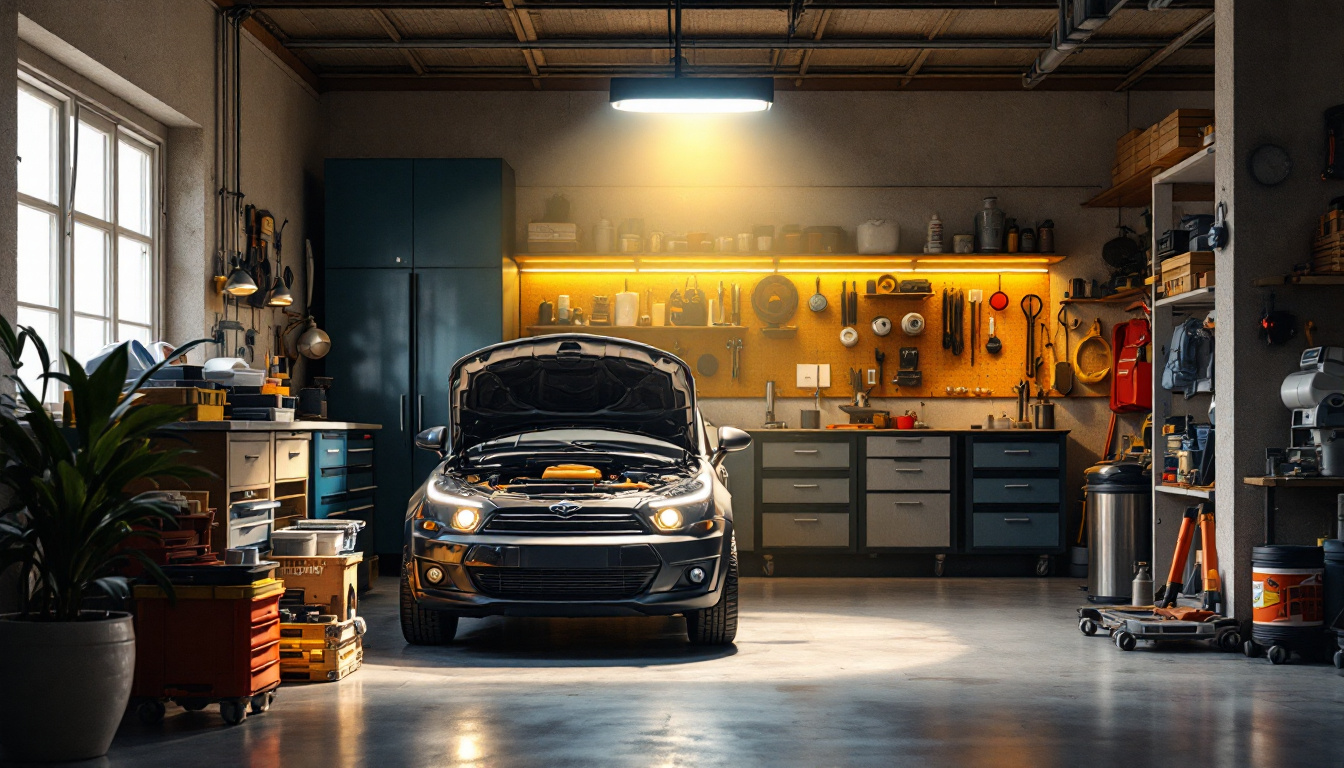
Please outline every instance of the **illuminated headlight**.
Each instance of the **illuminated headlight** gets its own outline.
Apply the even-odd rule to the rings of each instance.
[[[443,581],[445,575],[442,569],[436,566],[431,566],[425,570],[425,576],[428,581],[434,584],[437,584]]]
[[[454,512],[451,519],[451,526],[456,530],[463,532],[474,532],[479,524],[481,518],[481,514],[479,509],[468,507],[461,507]]]
[[[707,501],[711,498],[713,490],[713,476],[709,471],[701,472],[693,481],[678,484],[667,490],[674,492],[670,496],[649,502],[649,508],[656,510],[671,507],[685,507],[702,503]],[[675,492],[685,489],[680,493]]]
[[[681,512],[677,508],[670,507],[659,510],[655,513],[653,519],[656,526],[660,529],[666,531],[675,530],[681,528],[683,524],[683,520]]]
[[[429,500],[439,505],[451,507],[470,507],[480,510],[484,505],[482,500],[470,498],[447,492],[438,487],[437,483],[431,482],[427,487],[426,494]]]
[[[669,495],[663,498],[650,501],[648,505],[655,528],[660,532],[671,532],[683,529],[686,525],[703,519],[712,510],[713,476],[707,471],[701,473],[694,478],[675,485],[665,490]]]

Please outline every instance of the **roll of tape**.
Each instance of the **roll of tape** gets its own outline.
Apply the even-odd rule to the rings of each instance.
[[[918,336],[925,330],[925,320],[919,313],[911,312],[904,316],[901,322],[901,328],[908,336]]]

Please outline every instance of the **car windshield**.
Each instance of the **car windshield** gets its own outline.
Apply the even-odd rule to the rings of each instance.
[[[469,460],[478,461],[502,454],[573,453],[634,455],[673,462],[685,459],[685,451],[667,442],[643,435],[612,430],[572,429],[554,429],[520,434],[488,441],[473,447],[465,454]]]

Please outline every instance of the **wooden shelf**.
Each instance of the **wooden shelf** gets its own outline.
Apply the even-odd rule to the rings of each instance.
[[[875,299],[920,300],[928,298],[934,295],[933,291],[927,292],[907,292],[877,293],[871,294],[867,293],[860,295],[865,299]]]
[[[1339,487],[1344,486],[1344,477],[1329,477],[1315,476],[1309,477],[1287,476],[1256,476],[1243,478],[1244,484],[1261,487]]]
[[[1216,286],[1204,288],[1199,288],[1172,296],[1162,298],[1154,302],[1154,307],[1173,306],[1203,306],[1212,307],[1214,303],[1214,291]]]
[[[1214,150],[1210,146],[1169,169],[1160,167],[1150,168],[1118,183],[1084,203],[1086,208],[1146,207],[1152,205],[1152,186],[1153,182],[1173,184],[1172,202],[1211,202],[1215,199],[1211,175],[1211,158]],[[1210,174],[1208,182],[1194,180],[1196,176],[1203,177],[1204,163],[1209,163]],[[1187,168],[1195,168],[1187,174],[1179,172]]]
[[[1114,304],[1123,303],[1146,297],[1148,293],[1147,287],[1138,287],[1123,290],[1105,297],[1095,298],[1065,298],[1060,301],[1061,304]]]
[[[1318,275],[1291,275],[1275,276],[1256,279],[1252,283],[1257,287],[1273,287],[1285,285],[1324,286],[1333,286],[1344,285],[1344,274]]]
[[[534,325],[525,327],[528,336],[559,334],[564,333],[585,333],[595,335],[617,335],[627,333],[638,335],[644,334],[677,333],[685,332],[694,333],[717,332],[741,332],[750,329],[746,326],[594,326],[554,325]]]
[[[1154,486],[1155,490],[1161,493],[1175,495],[1208,499],[1213,499],[1214,490],[1211,488],[1206,489],[1198,488],[1159,484]]]
[[[1065,260],[1066,256],[1058,253],[980,253],[812,254],[746,253],[726,252],[719,253],[601,254],[515,254],[513,259],[524,273],[665,273],[672,272],[701,273],[781,273],[791,274],[893,272],[930,272],[983,271],[989,269],[1042,269]]]

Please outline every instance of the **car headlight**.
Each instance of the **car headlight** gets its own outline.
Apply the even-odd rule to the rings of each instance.
[[[707,516],[712,509],[713,475],[706,471],[687,481],[676,484],[664,491],[668,494],[664,498],[652,500],[647,504],[655,529],[660,532],[667,533],[683,530],[688,524],[700,521]]]
[[[437,533],[448,529],[463,533],[474,533],[483,521],[487,501],[480,498],[474,498],[446,490],[433,481],[427,486],[425,502],[421,506],[420,517],[424,518],[418,527],[429,533]]]

